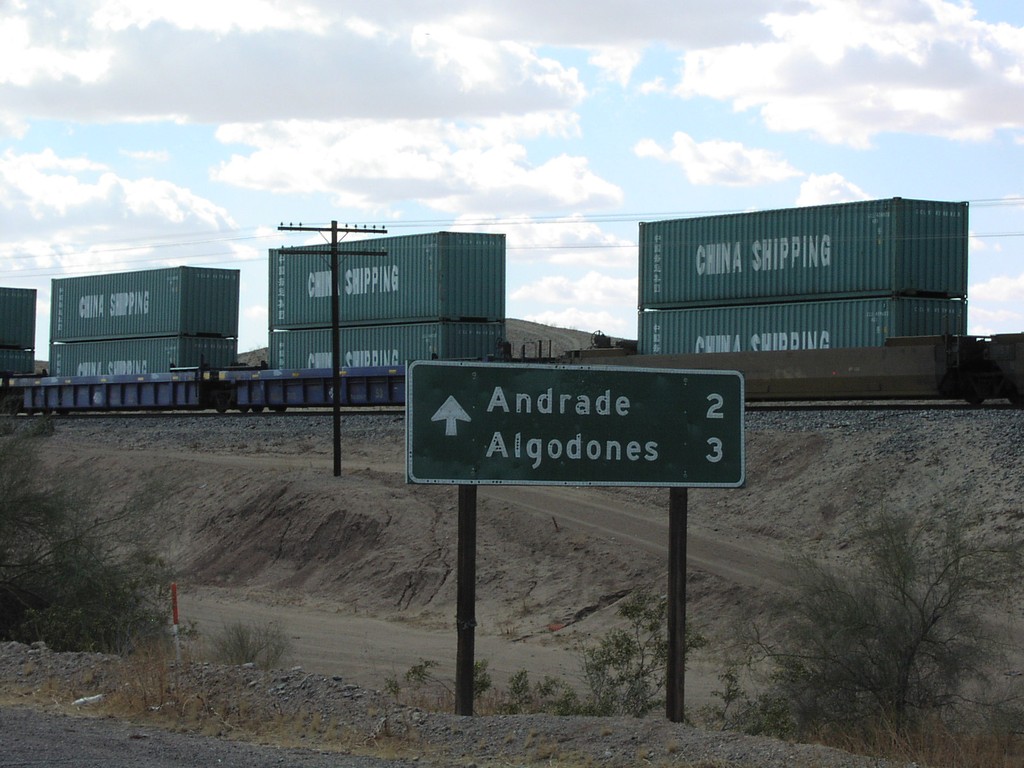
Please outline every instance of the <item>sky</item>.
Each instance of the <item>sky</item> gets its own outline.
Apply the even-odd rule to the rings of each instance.
[[[639,221],[894,197],[970,202],[968,333],[1024,332],[1024,4],[1016,0],[651,0],[640,3],[512,0],[0,0],[0,285],[38,289],[37,352],[47,349],[52,278],[184,265],[240,269],[240,352],[267,344],[267,249],[323,240],[277,230],[280,223],[382,227],[391,235],[444,231],[504,232],[507,236],[507,316],[636,339]]]

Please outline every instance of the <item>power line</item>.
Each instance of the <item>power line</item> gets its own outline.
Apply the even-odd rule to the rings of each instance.
[[[455,226],[464,227],[469,226],[506,227],[524,224],[543,225],[582,223],[615,223],[740,213],[746,210],[706,210],[639,212],[574,216],[569,214],[529,215],[471,219],[417,219],[388,224],[393,229],[440,228]],[[72,260],[78,257],[92,257],[126,252],[188,247],[207,244],[266,240],[280,237],[278,232],[268,231],[262,234],[239,234],[248,231],[256,231],[258,227],[242,228],[238,233],[219,235],[217,230],[197,231],[180,235],[152,236],[135,242],[129,239],[112,241],[108,247],[80,251],[52,252],[44,255],[52,258]],[[554,251],[623,249],[636,247],[636,243],[582,243],[578,244],[533,244],[508,246],[509,251],[548,250]],[[96,264],[64,265],[26,270],[0,270],[5,277],[41,277],[96,270]],[[998,207],[1024,204],[1024,197],[982,198],[965,202],[976,207]],[[120,260],[103,265],[103,269],[127,267],[165,262],[168,258],[147,256],[143,258]],[[969,237],[981,239],[1023,237],[1024,231],[1005,231],[1001,232],[969,233]],[[190,262],[230,255],[231,251],[223,250],[182,256],[176,260]],[[44,254],[15,254],[3,258],[13,263],[32,261]],[[240,257],[209,263],[226,264],[251,262],[262,259],[262,255],[255,258]]]

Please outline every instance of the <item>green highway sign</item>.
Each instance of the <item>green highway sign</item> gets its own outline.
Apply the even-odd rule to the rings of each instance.
[[[741,487],[745,477],[744,426],[744,380],[739,372],[620,367],[418,361],[407,368],[406,395],[407,479],[412,483],[728,487]]]

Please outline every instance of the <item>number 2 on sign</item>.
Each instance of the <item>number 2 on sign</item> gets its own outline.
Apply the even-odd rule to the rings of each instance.
[[[722,412],[722,408],[724,403],[724,399],[722,395],[715,393],[707,395],[707,399],[711,404],[708,409],[706,414],[706,418],[711,419],[723,419],[724,415]]]

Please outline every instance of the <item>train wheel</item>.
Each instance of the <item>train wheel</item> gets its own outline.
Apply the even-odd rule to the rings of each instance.
[[[261,406],[252,406],[252,409],[251,409],[253,413],[262,413],[265,407]]]
[[[231,393],[224,391],[218,392],[213,396],[213,406],[218,413],[223,414],[227,412],[231,404]]]

